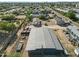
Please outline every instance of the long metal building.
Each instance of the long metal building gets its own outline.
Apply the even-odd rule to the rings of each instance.
[[[78,46],[79,46],[79,29],[75,26],[71,25],[67,27],[70,39],[70,41],[71,41]]]
[[[64,50],[58,39],[54,33],[55,32],[51,29],[43,27],[39,27],[41,28],[32,28],[30,33],[29,37],[26,48],[26,52],[27,50],[29,54],[29,56],[58,56],[63,55],[64,51]]]

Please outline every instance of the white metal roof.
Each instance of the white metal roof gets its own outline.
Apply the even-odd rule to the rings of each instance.
[[[27,51],[32,50],[34,50],[44,48],[49,48],[50,49],[51,48],[59,50],[63,50],[63,49],[56,36],[53,31],[53,30],[46,28],[42,27],[40,28],[32,28],[30,33],[29,37],[26,48]]]
[[[72,26],[70,25],[71,26],[66,27],[72,31],[70,32],[74,32],[72,33],[79,37],[79,31],[77,27],[76,26]]]
[[[76,48],[74,51],[76,55],[79,55],[79,48]]]

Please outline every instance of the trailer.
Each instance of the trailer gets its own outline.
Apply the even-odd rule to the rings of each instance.
[[[69,35],[70,40],[68,41],[71,41],[72,44],[78,46],[79,46],[79,32],[78,27],[74,26],[75,25],[71,25],[67,27],[67,28]]]

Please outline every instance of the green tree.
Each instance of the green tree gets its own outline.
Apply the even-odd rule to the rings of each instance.
[[[68,17],[74,21],[78,21],[78,18],[76,16],[74,11],[70,10],[66,13],[63,14]]]
[[[70,18],[71,19],[75,19],[76,16],[74,12],[72,11],[68,11],[66,14],[66,16]]]
[[[47,20],[45,16],[43,15],[39,16],[39,19],[44,20],[44,21]]]
[[[6,30],[9,31],[9,32],[14,30],[15,29],[15,25],[12,23],[8,23],[6,27]]]
[[[33,10],[29,9],[26,14],[26,16],[28,19],[28,21],[32,21],[32,15],[31,17],[32,11]]]
[[[18,11],[13,11],[13,14],[18,15],[21,13]]]
[[[14,24],[13,23],[5,22],[0,22],[0,27],[1,29],[9,32],[14,30],[16,28]]]
[[[2,16],[2,20],[11,21],[15,19],[15,15],[11,14],[7,14]]]

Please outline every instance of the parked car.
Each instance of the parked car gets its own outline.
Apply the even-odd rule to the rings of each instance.
[[[21,41],[17,43],[16,47],[16,51],[19,52],[22,50],[24,43],[23,45],[23,41]]]
[[[21,32],[21,36],[22,35],[28,36],[30,32],[31,28],[27,27],[26,29]]]

